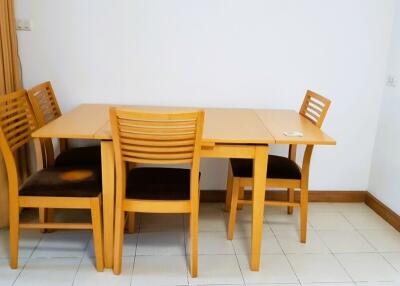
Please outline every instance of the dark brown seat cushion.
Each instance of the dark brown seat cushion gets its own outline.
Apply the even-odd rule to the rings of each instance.
[[[301,172],[299,167],[296,163],[289,159],[285,157],[273,155],[269,155],[268,159],[267,178],[282,179],[301,179]],[[230,159],[234,177],[244,177],[248,178],[253,176],[253,161],[250,159]]]
[[[135,168],[130,171],[127,178],[126,197],[132,199],[163,200],[190,200],[190,169],[172,168],[142,167],[144,168]]]
[[[33,175],[21,186],[19,194],[22,196],[39,196],[62,197],[93,197],[98,196],[102,189],[100,167],[52,167],[41,170]]]
[[[55,166],[80,166],[101,165],[101,153],[100,146],[89,146],[87,147],[82,147],[72,148],[65,151],[59,154],[55,160]]]

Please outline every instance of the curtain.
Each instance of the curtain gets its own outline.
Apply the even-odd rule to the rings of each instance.
[[[0,0],[0,96],[20,89],[22,85],[21,80],[17,47],[16,29],[14,7],[14,0]],[[8,225],[8,194],[7,179],[4,162],[2,158],[0,158],[0,227]]]

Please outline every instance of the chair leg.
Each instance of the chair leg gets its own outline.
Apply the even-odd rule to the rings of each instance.
[[[191,248],[190,256],[191,262],[190,264],[191,268],[191,276],[193,277],[197,277],[198,273],[198,211],[194,210],[190,215],[190,228]]]
[[[53,222],[54,220],[54,209],[46,208],[39,208],[39,223]],[[53,231],[55,230],[47,229],[41,229],[39,230],[43,233],[48,233]]]
[[[225,211],[229,211],[230,210],[230,206],[232,194],[232,185],[234,178],[232,173],[231,166],[228,166],[227,186],[226,194],[225,207]]]
[[[239,199],[242,200],[244,199],[245,195],[245,191],[244,187],[240,187],[239,190]],[[242,203],[238,203],[238,207],[237,208],[238,210],[242,210],[243,209],[243,205]]]
[[[294,190],[293,188],[289,188],[287,191],[288,195],[288,201],[291,203],[295,202],[294,201],[295,195]],[[287,213],[291,215],[292,214],[293,214],[294,207],[290,206],[288,207],[287,208]]]
[[[307,226],[308,206],[308,189],[306,188],[301,188],[300,207],[300,240],[303,244],[304,243],[306,242],[307,232]]]
[[[128,212],[127,221],[127,233],[131,234],[135,232],[135,217],[136,217],[134,212]]]
[[[124,232],[124,228],[125,214],[121,207],[120,209],[116,210],[115,218],[115,222],[114,249],[114,263],[113,270],[114,274],[118,275],[121,273],[122,255],[123,248]]]
[[[97,271],[102,272],[104,269],[104,261],[103,248],[102,231],[102,227],[101,204],[101,199],[98,197],[99,198],[91,199],[91,214],[93,230],[93,241],[95,256],[96,263],[96,267]]]
[[[48,208],[46,214],[46,222],[53,222],[54,220],[54,209]]]
[[[9,240],[10,262],[10,266],[13,270],[14,269],[18,268],[18,262],[19,240],[19,209],[20,208],[16,207],[10,209],[10,213],[9,222],[10,225],[9,230]]]
[[[228,240],[232,240],[234,235],[235,226],[236,220],[237,208],[239,193],[239,179],[234,178],[232,186],[232,194],[230,212],[228,227]]]
[[[46,217],[47,209],[45,208],[39,208],[39,223],[43,224],[44,223],[46,222]],[[41,234],[46,232],[46,229],[40,229]]]

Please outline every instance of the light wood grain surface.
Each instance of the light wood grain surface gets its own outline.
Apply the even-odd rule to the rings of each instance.
[[[205,108],[205,122],[203,140],[205,145],[219,143],[274,144],[301,144],[332,145],[336,144],[335,140],[326,134],[297,112],[292,110],[260,110],[238,109]],[[82,104],[70,112],[44,126],[33,133],[32,137],[53,138],[67,138],[88,139],[111,140],[111,131],[108,116],[108,110],[113,105],[97,104]],[[132,108],[149,111],[169,111],[195,110],[194,108],[174,107],[158,107],[132,106]],[[284,135],[284,131],[299,131],[303,133],[303,137],[288,137]]]
[[[206,108],[205,125],[203,137],[205,142],[210,141],[217,143],[234,143],[249,144],[253,143],[266,144],[270,144],[274,143],[274,139],[270,132],[263,126],[263,122],[256,116],[253,110],[243,109],[214,109]]]
[[[322,145],[334,145],[336,144],[335,140],[330,137],[313,124],[306,118],[301,115],[297,112],[292,110],[257,110],[255,111],[275,140],[275,144],[299,144]],[[304,134],[302,137],[289,137],[284,135],[284,132],[290,132],[292,131],[298,131]]]
[[[108,111],[109,107],[108,105],[94,104],[82,104],[71,111],[64,114],[60,117],[40,128],[31,134],[33,137],[48,138],[60,138],[83,139],[96,139],[94,136],[98,130],[108,122]]]
[[[274,143],[274,140],[272,136],[264,126],[263,123],[257,115],[252,110],[242,109],[227,109],[205,108],[205,118],[203,138],[204,145],[219,143],[225,143],[268,144]],[[106,140],[111,138],[111,130],[109,122],[107,122],[97,131],[94,137],[98,139]],[[133,107],[136,109],[150,111],[167,111],[171,109],[148,107]],[[177,108],[174,110],[181,110],[183,109]]]
[[[253,110],[245,109],[229,109],[205,108],[205,121],[203,137],[203,141],[205,145],[217,143],[234,143],[257,144],[271,144],[275,142],[273,137],[263,124],[261,120]],[[33,137],[73,138],[88,139],[111,140],[111,129],[108,117],[108,110],[113,105],[89,104],[83,104],[59,118],[51,122],[33,133]],[[196,110],[195,108],[175,107],[132,106],[131,108],[144,111],[154,111],[163,112],[180,111],[184,110],[187,111]]]

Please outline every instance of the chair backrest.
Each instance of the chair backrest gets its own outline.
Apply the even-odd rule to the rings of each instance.
[[[116,166],[116,194],[117,206],[120,205],[122,199],[125,198],[125,187],[127,166],[129,162],[135,163],[156,164],[161,164],[166,165],[191,163],[190,192],[190,198],[193,208],[198,208],[199,192],[198,187],[201,145],[204,120],[204,111],[177,113],[149,113],[130,109],[120,108],[110,108],[110,118]]]
[[[19,91],[5,95],[0,97],[0,149],[3,155],[7,171],[9,185],[10,195],[18,195],[18,170],[15,155],[18,149],[19,149],[30,141],[32,132],[37,128],[37,123],[35,118],[25,90],[19,90]]]
[[[61,116],[62,114],[53,90],[52,86],[50,82],[44,82],[28,90],[29,99],[32,105],[33,110],[38,122],[39,126],[40,127],[57,118]]]
[[[307,91],[301,107],[299,113],[310,121],[319,128],[321,127],[326,116],[328,110],[332,101],[312,91],[308,90]],[[306,149],[303,158],[303,163],[302,172],[308,179],[308,171],[312,152],[313,146],[309,145]],[[297,151],[297,145],[291,144],[289,147],[289,152],[288,156],[292,161],[296,161]],[[307,173],[307,175],[304,174]]]
[[[321,127],[322,125],[328,110],[331,103],[332,102],[328,99],[312,91],[308,90],[306,93],[304,100],[299,113],[308,119],[314,124],[318,127]]]
[[[50,82],[44,82],[28,90],[28,96],[39,127],[41,127],[62,115],[61,111],[58,104],[54,91]],[[54,161],[54,148],[53,144],[52,139],[48,138],[41,139],[43,159],[45,165],[53,165]],[[60,142],[60,150],[62,151],[65,149],[64,142]]]
[[[204,112],[158,113],[150,113],[134,110],[122,108],[110,108],[110,118],[115,151],[115,155],[123,161],[127,162],[151,164],[172,164],[193,163],[194,159],[200,155],[202,133],[204,118]]]

